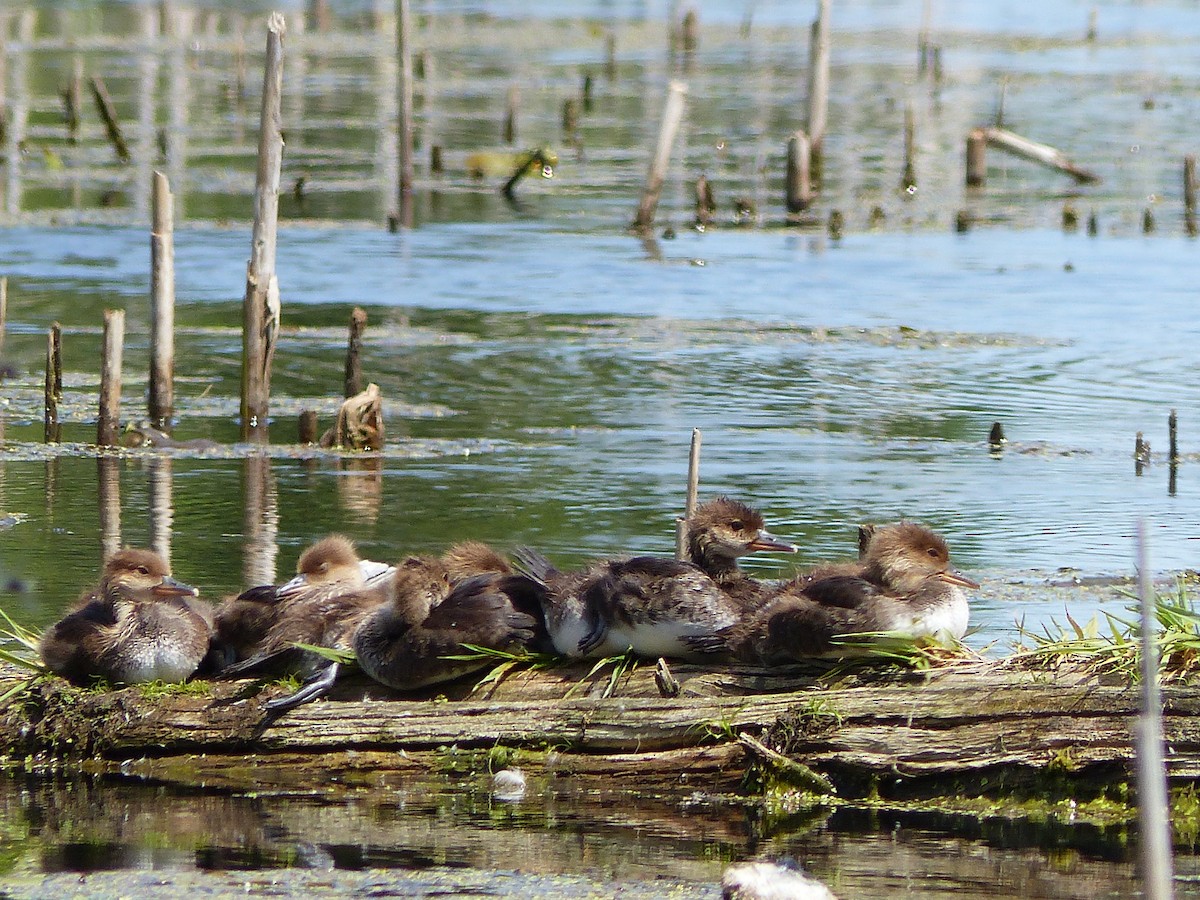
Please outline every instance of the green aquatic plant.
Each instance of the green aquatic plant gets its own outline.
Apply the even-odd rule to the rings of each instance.
[[[292,642],[292,646],[303,651],[309,652],[335,663],[342,665],[356,664],[357,660],[353,651],[327,647],[299,642]]]
[[[495,664],[475,685],[475,689],[498,683],[511,671],[525,669],[536,671],[546,670],[562,664],[564,659],[556,655],[525,650],[508,651],[471,644],[465,643],[460,645],[467,653],[443,656],[442,659],[469,662],[495,660]]]
[[[1103,611],[1103,622],[1097,615],[1081,626],[1067,611],[1065,627],[1053,619],[1038,633],[1026,630],[1022,624],[1018,625],[1020,639],[1008,661],[1043,669],[1073,668],[1086,675],[1116,677],[1132,683],[1139,680],[1141,661],[1141,631],[1138,606],[1127,606],[1128,617]],[[1187,592],[1187,582],[1181,578],[1172,596],[1154,596],[1154,617],[1158,627],[1159,676],[1162,681],[1188,681],[1200,673],[1200,614]],[[1121,591],[1123,595],[1135,599],[1129,591]]]
[[[41,660],[38,648],[40,634],[17,623],[1,608],[0,617],[4,622],[0,627],[0,640],[6,646],[0,646],[0,660],[29,673],[26,677],[14,679],[14,683],[0,694],[0,710],[15,699],[24,695],[37,684],[50,677],[51,673]]]
[[[630,676],[638,668],[640,661],[631,647],[623,653],[603,658],[597,661],[593,667],[581,681],[567,693],[566,697],[571,697],[576,688],[607,668],[611,667],[607,684],[601,695],[602,699],[613,696],[621,679]]]
[[[865,663],[889,663],[901,668],[923,671],[966,661],[977,661],[980,655],[958,640],[950,639],[942,641],[924,637],[915,638],[903,632],[886,631],[842,635],[829,642],[841,650],[846,657],[843,666]]]

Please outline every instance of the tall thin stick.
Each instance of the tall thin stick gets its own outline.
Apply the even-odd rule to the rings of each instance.
[[[831,0],[818,0],[818,13],[812,27],[808,82],[808,125],[807,130],[811,143],[813,155],[817,157],[821,155],[827,120],[831,46],[830,35],[830,14]]]
[[[61,325],[55,321],[47,335],[47,346],[44,397],[45,410],[44,415],[44,441],[50,444],[61,440],[61,425],[58,414],[58,403],[62,398],[61,379]]]
[[[638,210],[631,227],[639,231],[647,231],[652,226],[655,212],[662,189],[674,139],[683,115],[687,87],[682,81],[671,81],[669,87],[655,152],[650,165]]]
[[[154,172],[152,197],[151,268],[151,320],[150,353],[151,360],[148,411],[151,425],[169,431],[173,410],[174,330],[175,283],[173,233],[173,199],[166,176],[160,172]]]
[[[279,189],[283,146],[281,131],[282,45],[285,23],[282,15],[274,13],[269,17],[256,182],[255,213],[243,313],[243,366],[241,412],[241,433],[244,440],[266,443],[267,435],[271,361],[280,317],[279,291],[275,271]]]
[[[1137,549],[1138,591],[1141,615],[1141,704],[1136,733],[1137,773],[1137,797],[1144,896],[1152,900],[1168,900],[1173,896],[1169,806],[1167,800],[1166,768],[1163,751],[1162,707],[1159,684],[1157,634],[1153,595],[1150,585],[1144,520],[1137,521]]]
[[[902,188],[909,190],[916,187],[915,166],[915,115],[912,105],[908,104],[905,108],[904,115],[904,135]]]
[[[399,58],[398,149],[399,170],[398,189],[398,226],[407,228],[413,225],[414,138],[413,107],[412,23],[409,0],[397,0],[397,53]]]
[[[5,276],[0,278],[0,357],[2,357],[5,338],[7,317],[8,287],[8,278]]]
[[[126,142],[122,134],[113,104],[102,79],[94,75],[90,80],[91,89],[99,112],[105,124],[108,136],[119,159],[123,162],[127,163],[131,161],[131,155]]]
[[[692,432],[690,450],[686,501],[684,517],[677,519],[676,546],[676,559],[683,560],[687,558],[687,524],[694,514],[698,503],[699,467],[702,435],[699,428],[694,428]]]
[[[125,315],[123,310],[112,309],[104,311],[104,318],[100,399],[97,435],[97,444],[101,446],[116,446],[118,442],[120,410],[121,380]]]

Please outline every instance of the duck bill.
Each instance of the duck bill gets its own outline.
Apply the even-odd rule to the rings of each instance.
[[[166,575],[159,584],[150,589],[153,596],[158,597],[198,596],[199,591],[196,587],[186,584]]]
[[[763,551],[768,552],[781,552],[796,553],[799,549],[797,545],[779,539],[764,531],[760,531],[758,535],[748,546],[748,551],[757,552]]]
[[[947,583],[959,586],[976,589],[980,587],[980,584],[954,569],[951,569],[937,574],[939,579]]]
[[[291,596],[305,589],[308,585],[308,580],[306,576],[302,574],[298,574],[290,580],[277,588],[276,596],[281,598]]]

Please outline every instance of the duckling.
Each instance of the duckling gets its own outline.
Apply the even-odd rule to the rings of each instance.
[[[98,587],[82,596],[75,609],[47,630],[39,642],[39,651],[45,664],[54,672],[77,684],[86,684],[98,678],[114,683],[134,684],[155,681],[184,682],[196,671],[207,654],[214,616],[210,604],[197,599],[198,589],[171,578],[168,565],[158,553],[139,549],[124,549],[114,554],[105,564]]]
[[[343,535],[335,534],[326,537],[308,547],[298,560],[296,576],[284,584],[255,586],[234,598],[225,600],[217,609],[215,617],[215,643],[223,649],[225,666],[267,653],[268,636],[284,617],[299,617],[316,630],[316,620],[321,618],[320,603],[344,594],[363,594],[365,603],[372,597],[382,603],[395,569],[391,565],[360,559],[352,541]],[[279,633],[269,642],[277,646]],[[330,614],[338,613],[335,607]],[[287,627],[294,631],[294,624]]]
[[[368,613],[386,600],[387,581],[381,573],[372,578],[365,569],[352,542],[343,535],[331,535],[309,546],[298,559],[296,577],[276,588],[255,589],[224,605],[218,612],[218,635],[233,646],[251,645],[255,651],[245,659],[225,667],[219,674],[233,676],[262,671],[302,676],[308,683],[294,695],[267,703],[268,710],[275,712],[291,708],[326,693],[335,682],[341,666],[318,653],[300,648],[299,643],[349,652],[355,628]],[[265,625],[261,638],[247,639]],[[240,627],[249,630],[250,635],[237,632]]]
[[[739,607],[717,583],[693,563],[647,556],[597,561],[578,572],[562,573],[539,553],[526,547],[516,553],[524,571],[544,587],[543,603],[546,626],[555,651],[574,658],[602,657],[630,650],[642,657],[697,657],[720,649],[719,642],[710,646],[715,636],[738,621]]]
[[[948,545],[940,535],[917,523],[903,522],[875,528],[868,536],[861,561],[822,566],[783,585],[776,596],[757,613],[747,616],[727,633],[730,648],[738,659],[768,664],[841,653],[834,640],[843,635],[888,632],[912,638],[961,639],[968,624],[968,600],[963,588],[978,588],[979,584],[956,570],[950,563]]]
[[[447,581],[429,576],[438,567],[415,560],[400,564],[394,581],[392,601],[375,609],[358,626],[352,641],[359,666],[376,681],[398,690],[412,690],[448,681],[490,666],[488,659],[458,660],[449,657],[464,654],[463,643],[498,650],[510,650],[534,645],[541,619],[518,610],[541,605],[534,595],[541,587],[531,579],[514,573],[485,572],[457,580],[450,588]]]
[[[718,497],[698,505],[686,523],[688,560],[696,565],[711,578],[744,610],[757,606],[773,592],[771,586],[749,576],[738,567],[738,558],[754,552],[770,551],[796,553],[797,545],[780,540],[765,530],[765,524],[761,513],[744,503],[727,497]]]

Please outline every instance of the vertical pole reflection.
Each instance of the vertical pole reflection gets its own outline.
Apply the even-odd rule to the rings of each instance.
[[[168,456],[156,454],[149,459],[149,505],[151,544],[153,550],[160,554],[170,567],[173,520],[173,482],[172,459]]]
[[[379,456],[349,457],[342,462],[343,474],[336,481],[340,505],[353,519],[362,524],[375,524],[378,520],[382,497],[383,459]]]
[[[120,492],[120,460],[114,456],[101,456],[97,458],[98,480],[98,495],[102,561],[105,561],[119,550],[121,545]]]
[[[243,582],[246,587],[274,583],[276,574],[278,523],[277,491],[268,455],[252,454],[246,457],[243,466],[244,553],[243,564]]]

